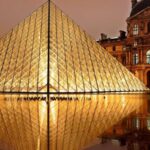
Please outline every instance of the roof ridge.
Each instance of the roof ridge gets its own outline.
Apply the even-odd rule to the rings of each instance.
[[[130,17],[133,16],[139,12],[150,6],[150,1],[148,0],[142,0],[138,2],[137,3],[132,9],[130,15]]]

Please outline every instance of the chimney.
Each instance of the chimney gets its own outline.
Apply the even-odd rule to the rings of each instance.
[[[137,3],[137,0],[131,0],[132,5],[132,9]]]
[[[107,39],[107,35],[103,33],[101,33],[101,40],[106,40]]]
[[[123,39],[127,38],[126,37],[126,32],[121,30],[120,31],[120,37],[118,38]]]

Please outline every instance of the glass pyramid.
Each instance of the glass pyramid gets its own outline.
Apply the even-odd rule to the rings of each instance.
[[[15,27],[10,32],[0,39],[0,92],[15,92],[48,93],[76,93],[118,91],[138,91],[145,90],[145,86],[133,75],[105,50],[88,35],[59,9],[51,2],[49,11],[48,3],[46,3],[34,12]]]
[[[142,104],[142,100],[147,99],[147,95],[142,93],[146,90],[145,86],[114,58],[98,44],[77,25],[69,18],[52,2],[47,2],[20,23],[7,34],[0,39],[0,128],[0,149],[5,150],[78,150],[82,149],[106,130],[131,113],[138,110]]]

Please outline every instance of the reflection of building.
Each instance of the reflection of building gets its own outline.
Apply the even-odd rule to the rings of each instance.
[[[135,112],[130,113],[130,115],[125,118],[108,130],[103,134],[102,138],[105,143],[108,139],[115,140],[119,141],[121,147],[122,146],[126,145],[128,148],[128,150],[149,150],[150,148],[150,97],[146,100],[142,101],[142,105],[138,111],[133,111]]]
[[[102,36],[102,39],[98,42],[103,46],[114,56],[122,63],[132,72],[142,81],[149,87],[150,87],[150,1],[148,0],[142,0],[138,3],[137,0],[132,0],[132,8],[131,13],[127,20],[127,37],[124,37],[124,35],[122,35],[122,31],[119,38],[111,39],[106,38],[106,36]]]
[[[107,141],[108,139],[115,140],[119,141],[120,145],[121,146],[125,145],[127,146],[127,150],[149,150],[150,148],[150,100],[146,100],[141,102],[143,103],[142,105],[138,111],[136,111],[132,112],[129,116],[125,118],[120,122],[104,133],[103,137],[103,141]]]

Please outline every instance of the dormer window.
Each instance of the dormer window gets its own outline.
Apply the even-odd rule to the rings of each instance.
[[[135,24],[133,27],[133,35],[138,35],[139,31],[139,27],[138,24]]]

